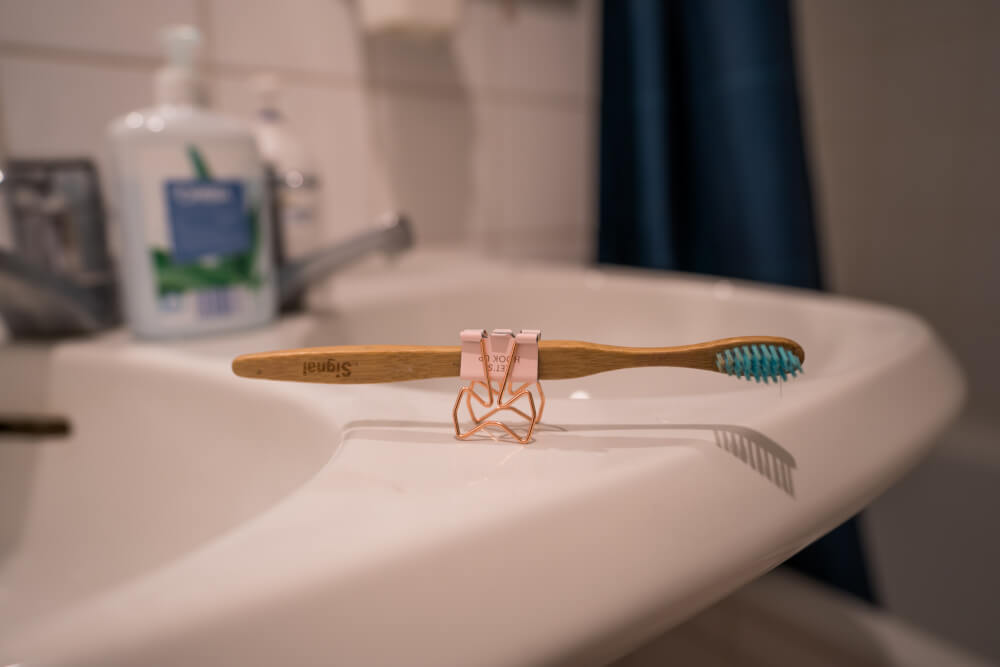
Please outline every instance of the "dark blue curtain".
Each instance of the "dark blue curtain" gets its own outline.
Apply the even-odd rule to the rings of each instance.
[[[822,286],[800,115],[789,9],[785,0],[604,0],[602,63],[599,261],[703,273],[817,289]],[[798,569],[868,600],[874,600],[855,520],[851,520],[788,561]]]

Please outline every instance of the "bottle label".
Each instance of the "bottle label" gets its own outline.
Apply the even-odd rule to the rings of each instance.
[[[207,140],[196,144],[149,147],[143,154],[145,170],[141,185],[145,201],[143,226],[152,269],[152,284],[158,317],[166,324],[188,326],[202,320],[219,320],[251,313],[263,307],[273,307],[273,290],[266,289],[271,270],[270,234],[266,227],[266,211],[262,210],[264,180],[252,144],[232,143]]]
[[[173,246],[172,255],[177,264],[190,264],[197,263],[204,259],[245,254],[252,250],[252,237],[251,222],[246,210],[243,185],[238,181],[173,181],[165,182],[169,224],[171,229]]]

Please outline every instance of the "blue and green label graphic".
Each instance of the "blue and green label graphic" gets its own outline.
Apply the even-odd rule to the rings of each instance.
[[[259,285],[258,260],[260,237],[258,207],[247,201],[246,185],[236,180],[213,180],[207,163],[196,147],[188,146],[188,158],[196,178],[185,180],[169,180],[164,183],[167,217],[172,245],[171,249],[153,248],[151,252],[159,295],[242,284],[253,287]]]

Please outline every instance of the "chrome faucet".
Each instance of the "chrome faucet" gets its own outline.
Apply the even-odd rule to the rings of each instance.
[[[121,318],[117,290],[109,266],[103,270],[69,276],[24,259],[11,252],[0,250],[0,311],[10,336],[14,338],[34,338],[93,333],[117,325]],[[280,267],[278,273],[279,299],[282,310],[292,309],[298,303],[307,287],[375,252],[394,255],[413,246],[412,226],[404,214],[394,214],[377,227]]]
[[[392,256],[411,248],[414,242],[412,226],[407,216],[401,213],[391,213],[373,229],[361,233],[338,244],[318,250],[298,260],[287,263],[281,267],[279,274],[279,303],[283,311],[294,309],[309,285],[320,281],[374,252],[380,252]]]
[[[78,278],[72,278],[25,260],[7,250],[0,250],[0,316],[6,326],[8,335],[13,338],[44,338],[95,332],[117,325],[120,321],[116,286],[110,277],[93,279],[89,284]]]

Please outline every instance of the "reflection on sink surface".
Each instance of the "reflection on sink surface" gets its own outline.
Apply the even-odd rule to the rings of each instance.
[[[570,662],[597,635],[620,652],[704,607],[777,563],[853,513],[912,466],[961,402],[962,378],[927,326],[906,313],[811,293],[648,273],[516,267],[415,254],[390,274],[344,276],[328,307],[256,331],[170,344],[134,343],[121,334],[33,351],[19,347],[0,348],[0,361],[24,371],[0,377],[0,398],[16,408],[68,415],[75,428],[70,439],[0,445],[0,596],[0,663],[153,664],[272,664],[331,655],[338,662],[399,664],[415,654],[437,664],[469,664],[485,654],[505,663]],[[333,344],[457,344],[458,330],[471,327],[542,328],[544,337],[644,346],[684,344],[734,335],[783,335],[799,340],[806,350],[805,376],[775,387],[687,369],[642,368],[544,384],[548,403],[535,443],[524,448],[485,438],[456,441],[449,414],[460,380],[452,378],[386,385],[338,386],[241,380],[229,372],[231,357],[246,352]]]

